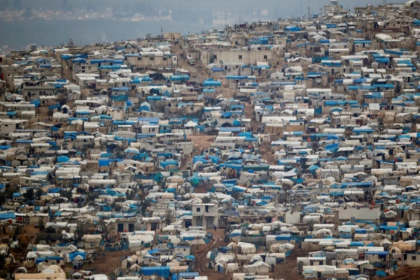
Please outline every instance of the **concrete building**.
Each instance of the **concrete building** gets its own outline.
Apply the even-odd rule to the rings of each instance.
[[[211,228],[214,226],[218,227],[219,223],[219,218],[218,205],[216,204],[196,204],[192,207],[193,211],[192,224],[194,226],[201,226],[207,228]]]

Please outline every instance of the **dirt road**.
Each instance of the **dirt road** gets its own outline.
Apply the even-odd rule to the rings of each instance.
[[[381,278],[381,279],[388,280],[403,280],[416,279],[420,279],[420,268],[413,267],[409,267],[405,266],[406,267],[399,267],[397,272],[396,270],[394,273],[394,275]]]
[[[296,246],[291,255],[287,257],[286,256],[287,263],[277,265],[274,267],[273,278],[276,279],[299,280],[303,280],[303,276],[298,273],[297,257],[303,257],[308,255],[308,252],[300,249]]]
[[[195,266],[195,270],[200,273],[200,275],[206,276],[210,279],[215,280],[230,279],[232,275],[223,274],[219,273],[213,269],[208,268],[209,261],[207,257],[208,252],[214,248],[218,248],[222,247],[226,245],[223,240],[224,230],[220,229],[215,231],[211,231],[213,234],[213,240],[209,244],[199,245],[198,249],[194,248],[194,252],[196,260]],[[192,246],[195,247],[197,246]]]

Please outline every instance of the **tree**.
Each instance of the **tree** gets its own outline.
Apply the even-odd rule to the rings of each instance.
[[[140,205],[141,205],[141,212],[144,217],[146,213],[147,212],[147,208],[151,205],[150,201],[146,200],[143,200]]]
[[[97,197],[98,199],[99,193],[97,192],[88,192],[87,195],[87,201],[93,203],[96,199]]]
[[[117,211],[117,212],[121,211],[122,207],[122,206],[115,201],[114,201],[111,206],[113,210]]]
[[[68,199],[69,202],[71,200],[73,195],[71,190],[61,190],[60,193],[61,196]]]
[[[40,231],[43,231],[45,227],[44,221],[42,217],[40,217],[38,223]]]
[[[247,205],[248,206],[252,206],[253,205],[252,202],[251,198],[248,198]]]
[[[167,225],[171,224],[172,217],[171,212],[172,211],[168,210],[165,218],[166,220]]]
[[[6,255],[2,254],[0,256],[0,270],[4,270],[5,264],[5,256]]]
[[[0,194],[0,205],[4,205],[6,201],[6,196],[4,194]]]
[[[18,239],[18,237],[21,232],[21,227],[18,225],[15,230],[14,233],[13,237],[13,241],[17,241]]]
[[[298,262],[298,268],[299,274],[302,274],[303,268],[303,262],[299,261],[301,262]]]
[[[239,191],[232,191],[231,196],[233,198],[236,200],[239,200],[241,195]]]
[[[76,229],[75,236],[76,241],[78,241],[82,240],[83,237],[85,233],[84,227],[81,225],[79,223]]]
[[[55,202],[55,203],[59,204],[64,203],[66,202],[64,198],[60,197],[56,199]]]
[[[35,194],[34,189],[30,188],[31,189],[28,189],[24,195],[24,196],[27,201],[31,201],[34,200],[35,196]]]
[[[36,196],[35,194],[37,200],[40,200],[43,193],[43,190],[40,188],[38,188],[36,192]]]
[[[210,203],[211,201],[210,197],[208,196],[206,196],[202,198],[202,203]]]

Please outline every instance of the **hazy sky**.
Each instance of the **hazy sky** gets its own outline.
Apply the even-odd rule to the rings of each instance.
[[[272,20],[306,15],[309,5],[312,14],[319,14],[323,5],[329,4],[329,0],[197,0],[35,0],[0,0],[0,48],[7,46],[11,49],[24,48],[29,44],[34,43],[38,45],[53,46],[63,43],[72,38],[76,44],[85,44],[100,41],[112,41],[142,37],[149,33],[157,35],[162,27],[166,31],[186,33],[207,30],[214,27],[221,28],[225,23],[230,24],[263,20]],[[384,0],[356,0],[338,1],[346,9],[352,9],[356,6],[377,5],[382,4]],[[392,3],[403,3],[407,1],[396,0]]]

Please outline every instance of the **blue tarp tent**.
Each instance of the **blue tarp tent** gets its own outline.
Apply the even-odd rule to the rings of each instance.
[[[294,26],[288,26],[284,28],[285,31],[294,32],[300,32],[301,30],[301,28]]]
[[[156,275],[161,277],[168,278],[170,275],[170,267],[168,266],[162,266],[158,267],[142,267],[141,270],[141,274],[145,276],[149,276]]]
[[[178,165],[178,161],[174,160],[168,160],[166,161],[160,162],[160,165],[164,168],[165,168],[170,165],[173,165],[177,167]]]
[[[221,82],[220,81],[216,81],[211,79],[204,81],[203,85],[205,86],[203,87],[219,87],[221,86]]]
[[[57,162],[68,162],[69,160],[70,159],[66,156],[60,156],[58,157],[57,158]]]
[[[15,218],[15,213],[13,212],[3,212],[1,213],[0,214],[0,220],[2,220],[15,219],[16,217]]]
[[[71,261],[73,261],[76,256],[81,256],[85,261],[86,257],[86,253],[84,252],[76,251],[68,254]]]

